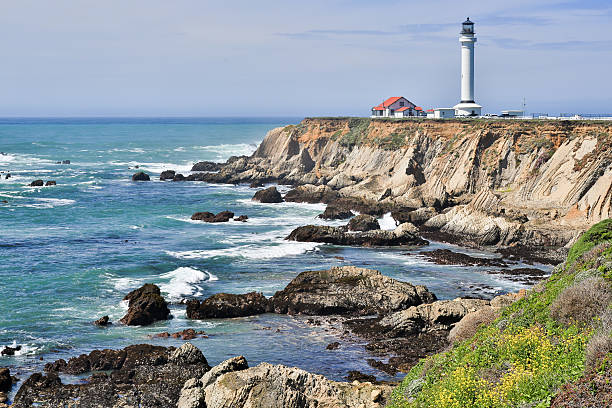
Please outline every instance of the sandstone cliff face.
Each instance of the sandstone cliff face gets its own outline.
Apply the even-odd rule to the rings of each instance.
[[[451,233],[473,236],[480,244],[510,244],[521,241],[539,245],[565,245],[589,225],[612,216],[612,124],[584,121],[426,120],[379,120],[344,118],[313,118],[296,125],[270,131],[253,156],[232,162],[220,173],[231,174],[232,181],[263,180],[279,180],[299,184],[327,184],[343,196],[386,201],[411,208],[434,207],[441,209],[453,208],[428,221],[428,225]]]

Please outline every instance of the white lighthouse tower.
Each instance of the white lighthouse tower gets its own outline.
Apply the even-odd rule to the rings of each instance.
[[[474,102],[474,46],[477,40],[475,36],[474,28],[474,24],[468,17],[466,21],[462,23],[462,30],[460,34],[461,52],[461,99],[460,103],[454,106],[456,116],[480,116],[482,107]]]

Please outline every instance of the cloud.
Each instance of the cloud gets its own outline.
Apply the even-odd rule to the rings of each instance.
[[[536,42],[512,38],[490,38],[489,40],[496,44],[498,47],[506,49],[526,50],[549,51],[561,51],[566,50],[587,51],[604,52],[608,53],[610,48],[612,45],[612,40],[588,41],[573,40],[553,42]]]

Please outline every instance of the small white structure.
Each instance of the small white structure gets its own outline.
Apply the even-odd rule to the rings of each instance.
[[[416,105],[403,97],[391,97],[371,109],[371,118],[384,117],[397,117],[416,116]]]
[[[461,99],[460,103],[454,106],[456,116],[481,116],[482,106],[475,103],[474,98],[474,46],[477,40],[474,30],[474,24],[468,17],[466,21],[462,23],[462,30],[460,34],[461,52]]]
[[[437,119],[441,119],[454,118],[455,116],[455,108],[435,108],[434,110],[433,108],[433,113],[432,118]],[[429,118],[429,113],[428,116]]]
[[[524,117],[524,111],[522,110],[505,110],[501,111],[501,116],[504,117],[509,117],[513,118],[518,117]]]

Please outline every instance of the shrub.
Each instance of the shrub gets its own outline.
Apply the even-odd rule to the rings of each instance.
[[[566,289],[555,299],[550,308],[551,317],[558,322],[568,326],[572,324],[588,325],[594,323],[594,319],[607,309],[608,305],[612,302],[612,287],[607,281],[600,277],[591,277],[574,284]]]
[[[450,332],[448,339],[452,344],[466,340],[474,336],[480,327],[491,323],[497,318],[495,311],[490,307],[486,307],[479,310],[468,314],[457,323]]]
[[[569,252],[567,259],[567,265],[573,264],[578,258],[598,244],[608,241],[612,241],[612,219],[607,219],[596,224],[583,234],[572,247]]]
[[[596,333],[590,340],[586,348],[586,360],[585,364],[588,370],[595,370],[601,361],[610,353],[612,353],[612,309],[607,308],[601,316]]]

